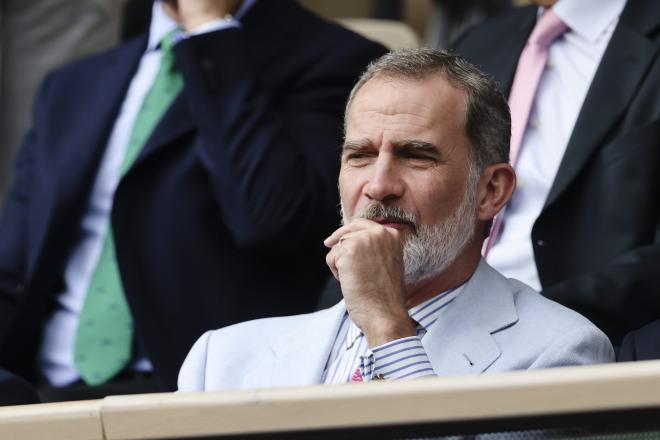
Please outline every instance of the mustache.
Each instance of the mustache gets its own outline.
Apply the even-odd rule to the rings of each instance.
[[[404,223],[412,226],[414,232],[417,233],[418,221],[415,215],[407,212],[398,206],[391,206],[385,205],[379,202],[376,202],[369,205],[354,217],[357,218],[362,218],[370,220],[377,219],[375,218],[382,219],[395,223]]]

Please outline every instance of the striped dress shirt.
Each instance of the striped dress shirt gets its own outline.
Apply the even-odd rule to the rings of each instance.
[[[340,326],[322,376],[322,382],[326,384],[333,384],[351,382],[355,376],[364,381],[383,379],[409,379],[434,375],[434,371],[422,344],[422,340],[428,330],[442,315],[446,308],[458,295],[462,289],[463,285],[439,294],[428,300],[408,310],[409,315],[417,324],[416,335],[395,340],[373,348],[369,348],[364,334],[353,322],[346,311]]]

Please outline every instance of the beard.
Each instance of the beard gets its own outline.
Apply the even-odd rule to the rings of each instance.
[[[346,224],[353,218],[386,218],[394,222],[408,223],[412,228],[412,232],[404,239],[403,248],[404,280],[406,285],[424,281],[445,271],[472,240],[474,235],[476,218],[476,188],[480,174],[471,166],[464,194],[459,206],[443,222],[433,225],[420,224],[416,216],[403,210],[402,208],[377,202],[371,204],[350,219],[346,215],[343,204],[341,206],[342,224]]]

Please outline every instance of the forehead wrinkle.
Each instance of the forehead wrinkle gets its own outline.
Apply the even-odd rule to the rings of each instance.
[[[366,111],[361,111],[362,117],[357,114],[352,115],[351,119],[359,124],[372,125],[372,124],[381,125],[389,129],[395,127],[431,129],[433,126],[434,121],[430,118],[418,114],[403,112],[399,112],[390,114],[384,113],[378,110],[364,110]]]

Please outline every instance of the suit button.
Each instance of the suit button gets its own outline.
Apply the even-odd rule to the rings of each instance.
[[[543,240],[540,239],[536,241],[536,244],[540,247],[542,247],[546,245],[546,242]]]
[[[22,293],[25,289],[25,285],[22,283],[20,283],[15,286],[16,293]]]

